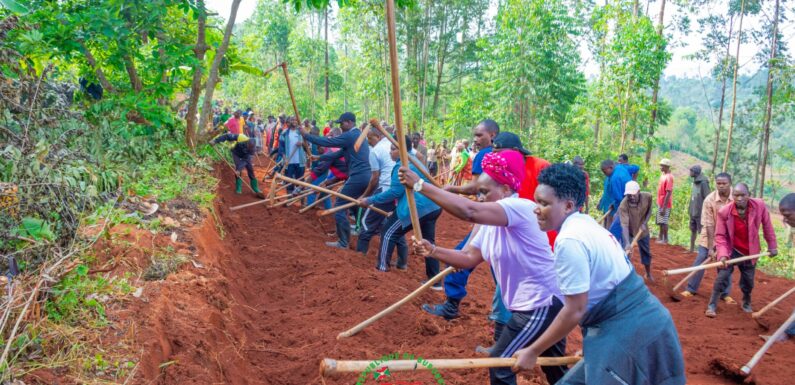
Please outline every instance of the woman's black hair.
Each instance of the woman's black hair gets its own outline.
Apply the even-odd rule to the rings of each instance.
[[[539,184],[543,184],[552,188],[556,197],[560,199],[573,200],[578,209],[584,204],[586,197],[586,192],[585,177],[584,173],[575,166],[562,163],[556,163],[542,170],[537,179]]]

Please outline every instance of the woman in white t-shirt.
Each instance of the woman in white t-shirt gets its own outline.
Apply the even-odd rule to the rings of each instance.
[[[490,351],[491,357],[510,357],[519,349],[535,341],[551,323],[562,307],[553,273],[554,262],[546,233],[541,231],[534,213],[535,203],[527,199],[519,198],[516,192],[524,176],[524,156],[517,151],[509,150],[498,153],[488,153],[482,160],[483,173],[477,179],[478,195],[484,202],[474,202],[429,184],[422,184],[415,173],[401,167],[401,183],[410,186],[455,216],[480,225],[479,230],[472,237],[470,243],[461,250],[438,247],[425,240],[421,243],[414,243],[418,254],[435,258],[454,267],[470,269],[485,261],[493,268],[495,278],[502,291],[502,299],[512,313],[510,320],[501,330],[495,330],[496,343]],[[516,375],[508,368],[491,368],[490,373],[491,385],[516,385]],[[566,366],[543,367],[548,383],[553,384],[565,375]],[[560,357],[565,353],[565,334],[543,352],[545,356]]]
[[[677,333],[670,314],[650,292],[641,278],[635,273],[620,243],[592,218],[578,212],[585,199],[584,175],[575,165],[555,164],[541,171],[538,179],[539,185],[535,192],[536,210],[541,231],[555,230],[559,231],[554,247],[555,273],[560,291],[564,296],[564,307],[546,331],[531,346],[516,352],[517,362],[513,370],[530,370],[535,364],[537,357],[579,325],[583,328],[583,345],[584,359],[572,368],[557,384],[587,384],[593,384],[674,385],[685,384],[684,363]]]

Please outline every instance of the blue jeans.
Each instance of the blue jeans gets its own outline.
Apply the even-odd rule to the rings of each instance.
[[[342,210],[335,213],[336,231],[338,238],[339,247],[347,248],[349,243],[351,229],[348,217],[348,210]],[[358,178],[356,179],[348,179],[341,190],[341,194],[354,198],[359,198],[365,190],[369,182],[369,178]],[[336,207],[349,203],[349,201],[337,197],[333,206]]]
[[[687,287],[687,291],[693,293],[697,293],[700,286],[701,281],[704,275],[704,270],[702,270],[697,272],[692,276],[688,282]],[[702,246],[698,246],[698,252],[695,262],[694,260],[693,266],[699,266],[707,259],[708,255],[708,249]],[[731,273],[730,274],[727,288],[722,292],[721,298],[724,298],[729,295],[732,286]]]
[[[465,269],[449,274],[444,278],[444,287],[447,298],[459,300],[463,299],[467,294],[466,286],[470,275],[474,269]],[[492,312],[489,318],[497,322],[505,324],[510,320],[511,313],[503,303],[501,295],[501,290],[495,279],[495,292],[492,303]],[[468,233],[465,237],[455,248],[457,250],[462,250],[472,233]],[[492,271],[492,277],[494,277],[493,269]]]
[[[316,199],[320,199],[326,196],[326,194],[316,193],[311,195],[307,197],[307,205],[310,205],[315,202]],[[328,179],[329,174],[327,172],[324,176],[320,176],[311,183],[311,184],[316,186]],[[323,207],[327,210],[331,208],[331,200],[326,198],[323,202]]]
[[[619,243],[619,244],[623,244],[623,241],[622,228],[620,220],[619,215],[615,215],[613,221],[610,226],[608,230],[616,239]]]
[[[466,287],[469,276],[474,269],[462,269],[462,270],[448,274],[444,279],[444,287],[447,297],[459,300],[463,299],[467,294]],[[455,248],[457,250],[461,250],[466,244],[471,234],[470,231],[465,237]]]

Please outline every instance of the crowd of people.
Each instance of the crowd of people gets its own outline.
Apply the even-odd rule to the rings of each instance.
[[[650,292],[643,280],[653,281],[649,220],[658,226],[657,243],[669,243],[668,227],[673,206],[674,179],[669,158],[661,160],[656,194],[642,191],[637,179],[641,169],[624,154],[600,162],[605,185],[598,207],[604,214],[601,224],[589,216],[590,175],[585,171],[585,160],[580,155],[556,164],[530,154],[516,134],[500,130],[498,122],[485,118],[472,130],[472,142],[461,140],[448,150],[447,141],[426,143],[421,132],[397,138],[394,128],[375,119],[357,125],[356,115],[347,111],[319,130],[315,122],[282,115],[261,121],[250,111],[224,111],[217,120],[227,130],[212,142],[231,141],[238,181],[244,168],[256,190],[251,157],[270,156],[277,164],[266,178],[278,173],[325,187],[342,182],[339,192],[355,199],[359,206],[335,211],[336,241],[325,243],[329,248],[354,249],[367,256],[372,239],[380,235],[374,266],[380,272],[409,269],[409,248],[424,257],[426,278],[431,279],[440,272],[440,262],[459,269],[432,287],[445,293],[444,303],[422,305],[423,311],[448,320],[460,317],[460,302],[466,297],[469,274],[483,262],[488,263],[496,285],[490,318],[494,321],[494,344],[479,350],[493,357],[518,357],[515,368],[490,368],[491,384],[516,384],[516,371],[532,369],[538,356],[564,356],[567,335],[578,325],[583,328],[584,359],[570,369],[562,365],[542,368],[550,384],[614,383],[649,384],[685,384],[683,355],[671,315]],[[689,168],[693,182],[689,207],[692,252],[697,250],[693,263],[698,266],[708,259],[721,261],[761,253],[760,227],[770,256],[777,255],[776,237],[764,201],[750,197],[746,184],[734,183],[728,173],[714,175],[715,192],[699,166]],[[729,294],[733,269],[739,269],[743,311],[751,312],[756,260],[726,265],[719,269],[705,315],[716,317],[718,302],[736,304]],[[436,245],[436,222],[444,211],[475,226],[454,249]],[[790,226],[795,222],[795,193],[784,198],[780,208]],[[308,196],[307,205],[324,198],[326,210],[349,203],[344,199],[328,200],[320,193]],[[693,275],[682,295],[690,298],[698,292],[703,273]],[[413,229],[407,192],[413,195],[420,229]],[[634,245],[638,246],[643,273],[636,275],[631,259]],[[410,164],[401,164],[398,140],[409,150]],[[406,235],[412,230],[421,235],[422,241],[407,242]],[[288,192],[296,196],[302,190],[288,185]],[[393,213],[386,217],[373,208]],[[366,142],[359,140],[366,130]]]

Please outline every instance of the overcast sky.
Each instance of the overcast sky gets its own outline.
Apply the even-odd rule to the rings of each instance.
[[[671,24],[675,15],[683,13],[673,2],[669,1],[666,5],[666,33],[674,32],[672,42],[677,44],[671,49],[673,57],[664,74],[669,76],[690,77],[707,76],[712,66],[700,61],[689,60],[685,57],[692,54],[701,48],[701,37],[696,31],[698,18],[706,15],[708,11],[719,11],[726,13],[720,7],[702,10],[699,15],[691,17],[691,33],[684,35],[673,31]],[[740,53],[741,73],[754,73],[760,66],[752,60],[758,49],[751,42],[743,44]],[[794,50],[793,43],[795,35],[795,21],[782,22],[779,28],[783,36],[783,40],[788,46],[790,51]],[[207,7],[225,18],[229,16],[231,5],[230,0],[206,0]],[[235,23],[240,23],[248,19],[253,13],[258,0],[242,0]],[[585,46],[580,48],[584,63],[582,70],[589,76],[597,73],[598,68],[592,60]],[[762,25],[762,21],[765,15],[744,17],[743,30],[757,29]],[[651,11],[650,15],[656,22],[659,8],[659,1],[653,1],[649,6]],[[330,40],[334,41],[335,33],[331,24]],[[489,14],[493,15],[497,12],[491,8]],[[733,56],[737,46],[733,46],[731,50]]]

